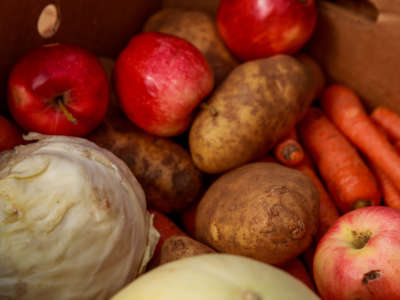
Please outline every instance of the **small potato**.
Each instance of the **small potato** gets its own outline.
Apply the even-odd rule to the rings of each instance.
[[[194,162],[199,169],[206,173],[221,173],[257,159],[264,155],[283,137],[289,133],[303,116],[305,112],[312,102],[320,85],[315,82],[314,73],[304,64],[289,55],[277,55],[269,58],[256,60],[244,63],[235,68],[213,93],[208,101],[202,105],[208,108],[199,111],[190,129],[189,136],[190,151]]]
[[[215,253],[216,251],[205,245],[189,237],[185,236],[172,236],[166,240],[163,245],[161,250],[160,265],[166,263],[183,258],[203,254],[211,253]]]
[[[105,148],[111,151],[126,163],[138,180],[144,190],[149,208],[155,209],[165,213],[179,212],[183,210],[193,202],[199,199],[202,191],[202,174],[194,165],[187,150],[172,141],[165,138],[157,137],[144,132],[127,119],[125,115],[113,108],[100,127],[90,134],[87,138],[100,146]]]
[[[177,9],[164,9],[151,16],[146,23],[143,29],[144,32],[153,31],[170,34],[179,37],[188,41],[198,48],[207,60],[214,74],[216,86],[238,65],[238,61],[234,58],[225,45],[218,32],[215,21],[207,12]]]
[[[305,175],[299,171],[285,167],[276,163],[257,162],[248,164],[228,172],[223,175],[208,188],[197,207],[195,233],[196,239],[221,252],[246,256],[274,265],[281,265],[296,257],[309,247],[317,231],[319,212],[319,195],[314,183]]]

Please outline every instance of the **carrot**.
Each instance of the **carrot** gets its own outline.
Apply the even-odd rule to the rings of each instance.
[[[325,112],[328,116],[351,142],[374,164],[384,172],[392,181],[395,186],[400,190],[400,157],[394,147],[377,128],[366,112],[362,102],[355,92],[343,85],[332,85],[326,89],[323,95],[321,103]]]
[[[380,202],[380,192],[375,178],[373,174],[364,162],[358,152],[325,115],[321,109],[315,107],[311,107],[299,125],[301,139],[305,147],[310,153],[317,167],[318,171],[335,203],[341,212],[344,213],[350,210],[369,205],[378,205]]]
[[[301,281],[314,291],[315,291],[315,287],[313,281],[310,276],[304,264],[299,258],[295,258],[287,263],[283,266],[280,267],[280,268]]]
[[[378,180],[383,196],[383,202],[388,206],[400,209],[400,193],[399,191],[389,178],[382,170],[372,163],[370,164],[371,168],[374,172]]]
[[[276,159],[283,164],[287,166],[294,166],[299,164],[303,160],[304,154],[303,148],[300,144],[296,139],[296,134],[295,130],[291,135],[283,139],[275,145],[273,149],[273,153]]]
[[[372,120],[382,128],[386,133],[391,140],[394,141],[400,140],[400,115],[393,111],[387,108],[382,106],[377,106],[372,112],[370,116]]]
[[[319,240],[322,236],[328,229],[339,217],[339,213],[331,197],[325,188],[319,177],[315,171],[310,157],[305,153],[303,161],[297,166],[295,168],[311,178],[315,185],[317,189],[319,194],[320,204],[319,225],[318,232],[316,236],[316,240]]]
[[[320,206],[319,223],[318,231],[311,245],[307,250],[303,252],[302,257],[304,261],[307,266],[308,271],[313,275],[313,259],[316,247],[318,242],[334,222],[338,219],[340,215],[337,208],[315,170],[315,168],[308,154],[306,152],[303,160],[298,166],[294,167],[312,179],[319,193],[320,202]]]
[[[394,146],[398,153],[400,153],[400,139],[398,142],[397,140],[394,144]]]
[[[162,213],[158,211],[152,209],[148,209],[149,213],[153,215],[153,224],[155,228],[160,234],[159,240],[157,244],[152,258],[148,265],[147,269],[152,269],[160,264],[161,250],[164,243],[169,237],[174,236],[187,236],[171,219]]]

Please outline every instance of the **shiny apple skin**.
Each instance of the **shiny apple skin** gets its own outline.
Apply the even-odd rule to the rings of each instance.
[[[303,46],[310,38],[315,28],[317,16],[317,12],[314,0],[221,0],[217,13],[217,26],[220,34],[228,47],[235,56],[244,61],[267,57],[277,54],[292,54],[300,50]]]
[[[191,44],[183,39],[162,33],[149,32],[135,35],[119,56],[116,62],[114,75],[114,81],[117,93],[122,109],[131,121],[144,130],[154,135],[168,137],[179,135],[186,131],[191,122],[194,110],[213,89],[214,79],[210,66],[200,51]]]
[[[8,87],[8,101],[9,109],[14,119],[23,129],[52,135],[84,136],[98,126],[105,116],[109,102],[110,87],[105,71],[95,55],[77,46],[66,44],[49,44],[31,50],[14,65],[9,78]],[[69,119],[57,103],[57,97],[62,103],[73,119]]]

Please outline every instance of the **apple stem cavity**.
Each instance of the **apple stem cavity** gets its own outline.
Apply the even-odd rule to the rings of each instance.
[[[64,101],[62,96],[57,96],[55,100],[56,104],[64,114],[68,120],[74,124],[75,124],[79,123],[77,121],[67,109],[64,104]]]
[[[362,249],[368,242],[372,235],[372,231],[358,232],[354,230],[351,232],[353,237],[352,242],[352,246],[356,249]]]
[[[262,300],[262,298],[257,294],[251,291],[246,290],[242,295],[242,300]]]
[[[213,117],[217,116],[218,114],[218,112],[215,107],[209,104],[204,103],[203,102],[200,106],[204,109],[208,110]]]

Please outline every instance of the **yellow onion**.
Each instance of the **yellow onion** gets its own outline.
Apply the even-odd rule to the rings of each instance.
[[[205,254],[181,259],[160,266],[140,276],[114,296],[111,300],[239,300],[307,300],[320,299],[303,283],[282,270],[267,264],[246,257],[227,254]]]
[[[153,227],[151,218],[146,209],[144,192],[134,176],[123,162],[111,153],[82,138],[31,134],[27,138],[39,140],[31,144],[16,147],[14,150],[0,153],[0,299],[37,300],[70,300],[107,299],[140,274],[151,257],[159,236]]]

